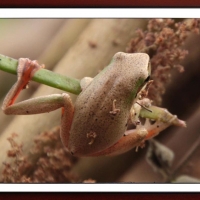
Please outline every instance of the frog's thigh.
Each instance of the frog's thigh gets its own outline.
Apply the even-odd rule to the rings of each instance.
[[[133,148],[141,145],[141,144],[145,139],[148,133],[146,129],[133,129],[125,132],[124,136],[116,143],[110,147],[100,152],[90,155],[91,156],[112,155],[110,156],[115,155],[121,154],[128,151]]]

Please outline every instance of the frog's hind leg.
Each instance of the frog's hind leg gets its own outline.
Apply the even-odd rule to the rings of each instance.
[[[66,93],[62,93],[64,94],[55,94],[34,98],[30,99],[11,105],[4,110],[5,114],[12,115],[24,115],[37,114],[50,112],[60,108],[62,108],[61,123],[61,128],[60,132],[61,132],[60,136],[63,143],[65,147],[67,147],[69,135],[69,131],[71,127],[73,116],[74,111],[74,107],[71,101],[71,100],[70,96]]]
[[[144,129],[136,130],[138,129],[133,129],[125,132],[125,133],[129,135],[126,135],[122,136],[122,138],[116,143],[110,147],[100,152],[93,154],[89,156],[99,156],[106,155],[110,156],[121,154],[128,151],[133,148],[141,145],[145,139],[146,135],[147,135],[147,131]]]
[[[166,128],[171,124],[159,121],[156,121],[154,124],[150,123],[149,119],[146,119],[146,121],[144,125],[138,125],[136,129],[127,130],[120,140],[116,143],[110,147],[100,152],[90,155],[91,156],[99,156],[106,155],[110,156],[117,155],[124,153],[134,148],[138,149],[138,147],[144,147],[144,144],[146,140],[150,139],[155,136],[160,132]]]
[[[61,127],[61,137],[63,144],[67,147],[69,135],[69,131],[71,127],[73,117],[74,109],[71,99],[69,95],[65,93],[61,94],[54,94],[30,99],[14,104],[15,101],[22,89],[26,88],[26,87],[34,73],[38,70],[45,67],[43,65],[39,65],[37,61],[32,61],[27,58],[20,58],[18,64],[17,70],[18,78],[15,84],[10,90],[4,99],[2,109],[5,114],[10,115],[22,115],[37,114],[49,112],[53,111],[57,109],[62,108]]]

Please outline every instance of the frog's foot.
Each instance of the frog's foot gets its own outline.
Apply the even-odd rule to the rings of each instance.
[[[152,101],[151,100],[147,98],[143,98],[143,99],[137,101],[136,103],[141,106],[141,108],[148,110],[149,112],[153,112],[148,108],[150,108]]]
[[[27,88],[27,86],[34,73],[38,70],[45,67],[43,66],[45,65],[39,65],[37,61],[36,60],[32,61],[27,58],[20,58],[18,64],[17,71],[18,79],[17,81],[10,90],[6,96],[3,102],[2,110],[4,111],[10,106],[14,103],[21,90]]]
[[[137,147],[136,145],[135,151],[138,152],[139,148],[143,149],[145,146],[145,140],[141,141],[141,142]]]
[[[39,65],[39,63],[35,60],[31,61],[30,59],[26,58],[20,58],[18,62],[17,72],[18,76],[18,81],[21,86],[20,89],[23,89],[27,87],[28,83],[36,71],[40,69],[46,67],[43,65]]]
[[[137,126],[141,124],[140,122],[139,115],[141,108],[141,106],[140,105],[135,103],[136,104],[133,104],[130,111],[129,122],[131,124],[135,124],[133,125]]]
[[[138,94],[138,97],[141,101],[144,97],[145,99],[148,95],[148,93],[150,86],[153,82],[153,80],[149,80],[144,86]]]
[[[149,112],[153,112],[148,108],[151,106],[151,102],[148,98],[144,98],[141,100],[139,100],[133,104],[131,108],[130,113],[129,121],[136,126],[140,125],[141,124],[139,115],[140,115],[141,110],[142,108],[148,110]]]

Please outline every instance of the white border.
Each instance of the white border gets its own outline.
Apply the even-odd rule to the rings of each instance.
[[[133,9],[131,8],[122,9],[120,8],[112,9],[108,8],[100,9],[102,8],[94,9],[96,8],[86,9],[76,9],[72,8],[68,9],[64,8],[54,9],[36,9],[30,8],[32,9],[0,9],[0,18],[55,18],[199,18],[200,16],[200,9],[198,8],[188,9],[189,8],[179,9],[153,8],[155,9],[147,8],[142,8],[144,9],[138,8]]]
[[[93,9],[0,9],[0,18],[64,18],[200,18],[200,9],[165,9],[161,8],[151,9],[145,8],[147,9],[97,9],[91,8]],[[53,192],[51,191],[59,192],[63,191],[74,192],[84,192],[88,191],[93,192],[178,192],[197,192],[199,189],[199,185],[193,184],[141,184],[137,183],[121,184],[118,183],[114,184],[100,184],[95,184],[0,184],[0,191],[18,191],[16,192],[28,191],[37,192],[42,191]]]
[[[118,183],[114,184],[0,184],[0,191],[4,191],[5,192],[9,191],[20,192],[30,192],[28,191],[35,192],[39,192],[43,191],[48,192],[88,192],[86,191],[95,192],[178,192],[176,191],[183,192],[196,192],[199,187],[199,185],[194,186],[194,184],[141,184],[121,184]]]

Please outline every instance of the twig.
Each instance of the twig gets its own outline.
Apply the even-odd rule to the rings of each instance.
[[[76,79],[64,76],[45,69],[41,69],[37,71],[32,78],[33,81],[47,85],[65,91],[75,94],[79,94],[81,92],[80,81]],[[17,70],[18,60],[5,56],[0,54],[0,70],[13,74],[17,74]]]

